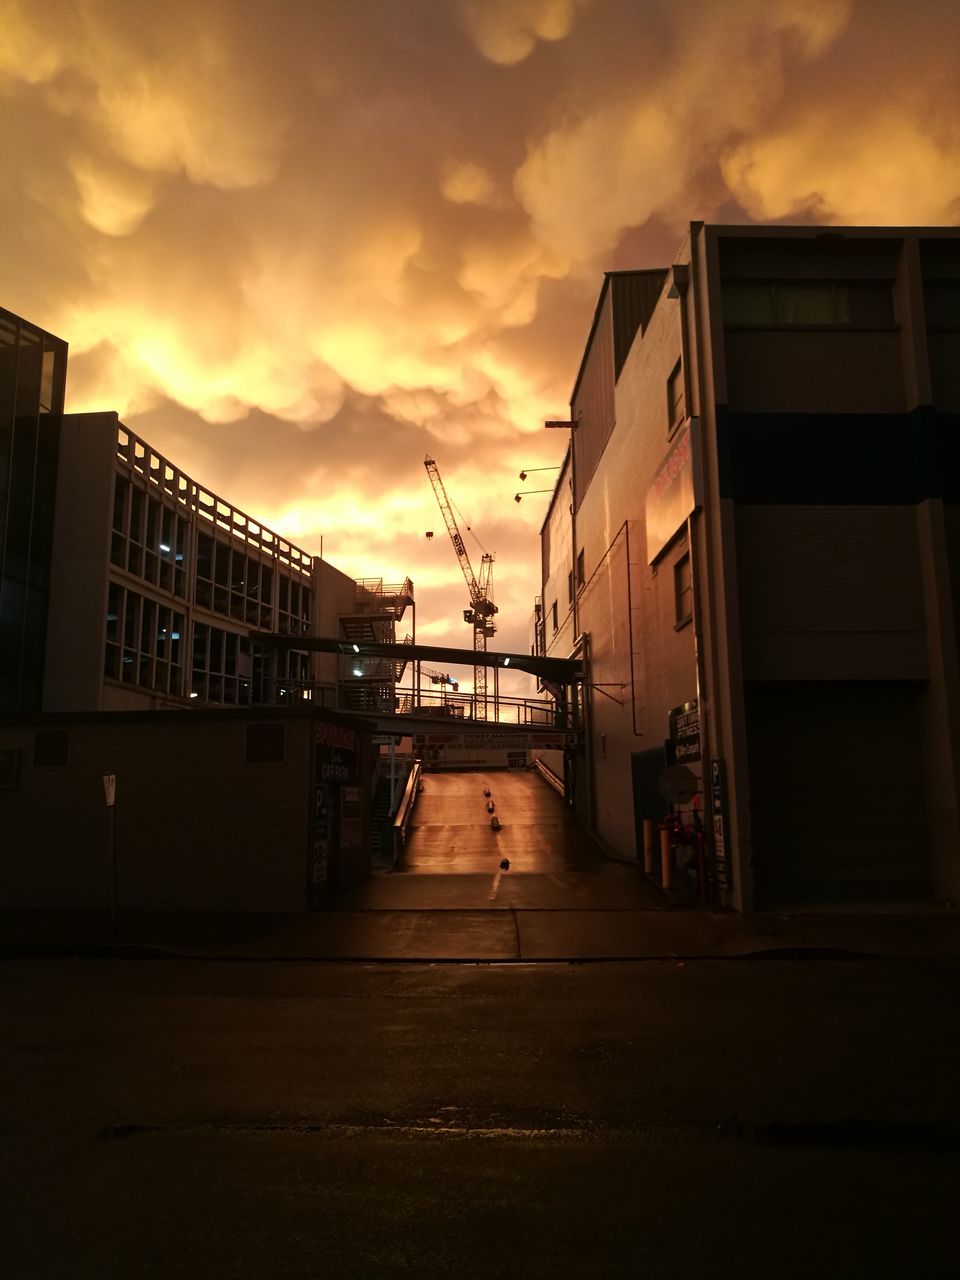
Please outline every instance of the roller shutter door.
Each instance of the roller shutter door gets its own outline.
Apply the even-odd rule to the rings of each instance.
[[[918,685],[895,682],[751,683],[745,688],[755,886],[757,903],[907,901],[930,897],[930,863],[927,838]]]

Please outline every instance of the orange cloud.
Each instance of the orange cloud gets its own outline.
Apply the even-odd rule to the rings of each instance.
[[[461,10],[466,29],[480,51],[493,62],[504,65],[513,65],[526,59],[540,41],[560,41],[570,33],[578,9],[584,9],[590,0],[461,0]]]
[[[722,169],[727,185],[749,213],[758,219],[813,218],[820,221],[870,225],[954,224],[960,212],[960,125],[947,137],[937,137],[919,120],[888,106],[874,115],[849,121],[838,131],[834,114],[822,111],[736,145],[723,156]]]
[[[514,628],[536,590],[536,533],[546,496],[514,504],[518,469],[554,459],[563,442],[540,436],[543,418],[563,415],[604,269],[669,262],[689,218],[955,222],[960,194],[960,24],[946,0],[905,7],[899,0],[524,0],[265,6],[250,0],[45,0],[5,0],[0,57],[1,222],[5,231],[3,304],[70,341],[69,407],[119,410],[159,448],[204,465],[201,479],[290,533],[361,571],[422,572],[428,591],[452,591],[458,569],[449,547],[424,544],[421,527],[439,527],[420,460],[434,452],[461,506],[476,505],[497,555],[497,582]]]

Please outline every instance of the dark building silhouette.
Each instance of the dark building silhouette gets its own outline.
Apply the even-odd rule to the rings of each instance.
[[[960,593],[960,230],[949,228],[726,227],[695,224],[669,270],[611,274],[605,281],[571,401],[571,446],[542,530],[542,592],[537,611],[538,643],[553,654],[582,653],[588,661],[588,749],[575,777],[577,807],[608,847],[622,856],[638,856],[644,819],[659,820],[666,807],[656,785],[668,763],[686,763],[700,778],[699,804],[721,898],[739,907],[790,902],[960,900],[960,672],[957,647]]]
[[[67,343],[0,308],[0,714],[39,711],[41,700],[55,505],[58,449],[63,410]]]

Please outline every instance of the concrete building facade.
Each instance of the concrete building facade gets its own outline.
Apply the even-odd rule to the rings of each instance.
[[[337,686],[337,658],[293,649],[280,653],[259,648],[250,633],[339,635],[340,619],[356,609],[357,583],[328,563],[313,556],[204,487],[139,438],[112,413],[65,414],[61,428],[43,700],[44,711],[139,710],[196,703],[239,706],[291,701]]]
[[[709,226],[697,223],[669,269],[607,276],[572,398],[567,456],[543,528],[539,644],[553,654],[583,653],[588,664],[589,743],[570,780],[576,805],[611,852],[636,857],[644,818],[660,820],[668,806],[657,786],[668,765],[685,763],[699,779],[699,795],[679,805],[686,819],[703,818],[716,896],[740,909],[787,902],[959,900],[960,891],[960,689],[957,643],[960,580],[960,232],[954,229],[870,229]]]

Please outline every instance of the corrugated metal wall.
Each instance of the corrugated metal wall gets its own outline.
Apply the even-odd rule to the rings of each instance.
[[[576,433],[576,507],[580,504],[615,424],[615,385],[636,335],[643,332],[657,303],[668,272],[652,271],[610,273],[606,277],[571,403],[571,419],[579,424]]]

